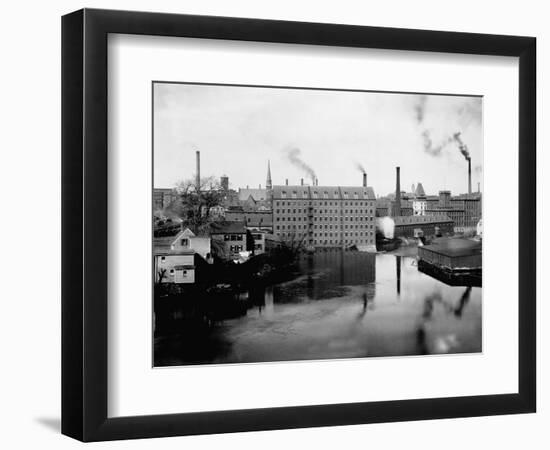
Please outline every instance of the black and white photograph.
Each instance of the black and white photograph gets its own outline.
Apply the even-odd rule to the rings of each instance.
[[[153,191],[154,367],[206,364],[247,363],[420,355],[482,353],[482,287],[483,97],[477,96],[254,86],[216,85],[176,82],[153,82]]]

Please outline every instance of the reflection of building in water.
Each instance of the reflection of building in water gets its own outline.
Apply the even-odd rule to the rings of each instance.
[[[472,288],[471,286],[468,286],[461,297],[457,305],[454,310],[454,313],[456,317],[461,317],[462,315],[463,310],[467,303],[469,302]]]
[[[272,287],[271,285],[266,287],[265,292],[265,307],[264,314],[269,317],[270,316],[274,313],[274,300],[273,285]]]
[[[398,255],[396,255],[396,275],[397,291],[397,295],[400,296],[401,290],[401,263],[402,257]]]
[[[328,251],[319,251],[307,256],[300,261],[302,271],[314,277],[314,283],[318,289],[319,284],[348,286],[369,284],[375,280],[375,269],[376,261],[375,254],[353,251],[330,250]]]

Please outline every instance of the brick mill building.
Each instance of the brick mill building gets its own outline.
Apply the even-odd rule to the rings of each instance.
[[[272,194],[273,214],[273,233],[280,241],[289,243],[299,242],[310,248],[348,248],[354,246],[362,250],[375,250],[375,222],[376,200],[373,188],[366,186],[366,174],[363,180],[363,186],[348,187],[342,186],[295,185],[273,186]]]

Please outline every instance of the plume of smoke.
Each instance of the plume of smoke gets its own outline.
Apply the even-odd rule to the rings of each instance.
[[[415,118],[417,123],[420,124],[423,122],[425,114],[426,107],[427,97],[426,95],[421,95],[417,97],[417,101],[415,102],[413,106],[415,113]]]
[[[355,162],[355,165],[357,169],[363,173],[366,173],[366,171],[364,167],[358,162]]]
[[[286,149],[285,153],[288,159],[293,165],[306,173],[308,177],[312,179],[312,183],[315,183],[316,175],[314,170],[306,163],[301,159],[301,149],[294,147],[292,148]]]
[[[467,145],[463,142],[460,136],[462,134],[459,132],[457,132],[453,134],[453,138],[456,142],[461,153],[465,158],[466,160],[470,160],[471,158],[468,149]]]
[[[477,173],[481,173],[483,170],[482,165],[476,165],[474,169],[475,172]]]
[[[453,137],[451,136],[446,138],[441,141],[436,145],[434,143],[430,131],[426,128],[422,133],[424,149],[427,153],[433,156],[439,156],[445,147],[453,141]]]

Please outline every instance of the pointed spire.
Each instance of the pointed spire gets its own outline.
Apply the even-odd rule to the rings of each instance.
[[[272,188],[272,183],[270,167],[270,161],[268,160],[267,176],[266,181],[266,189],[271,190]]]

